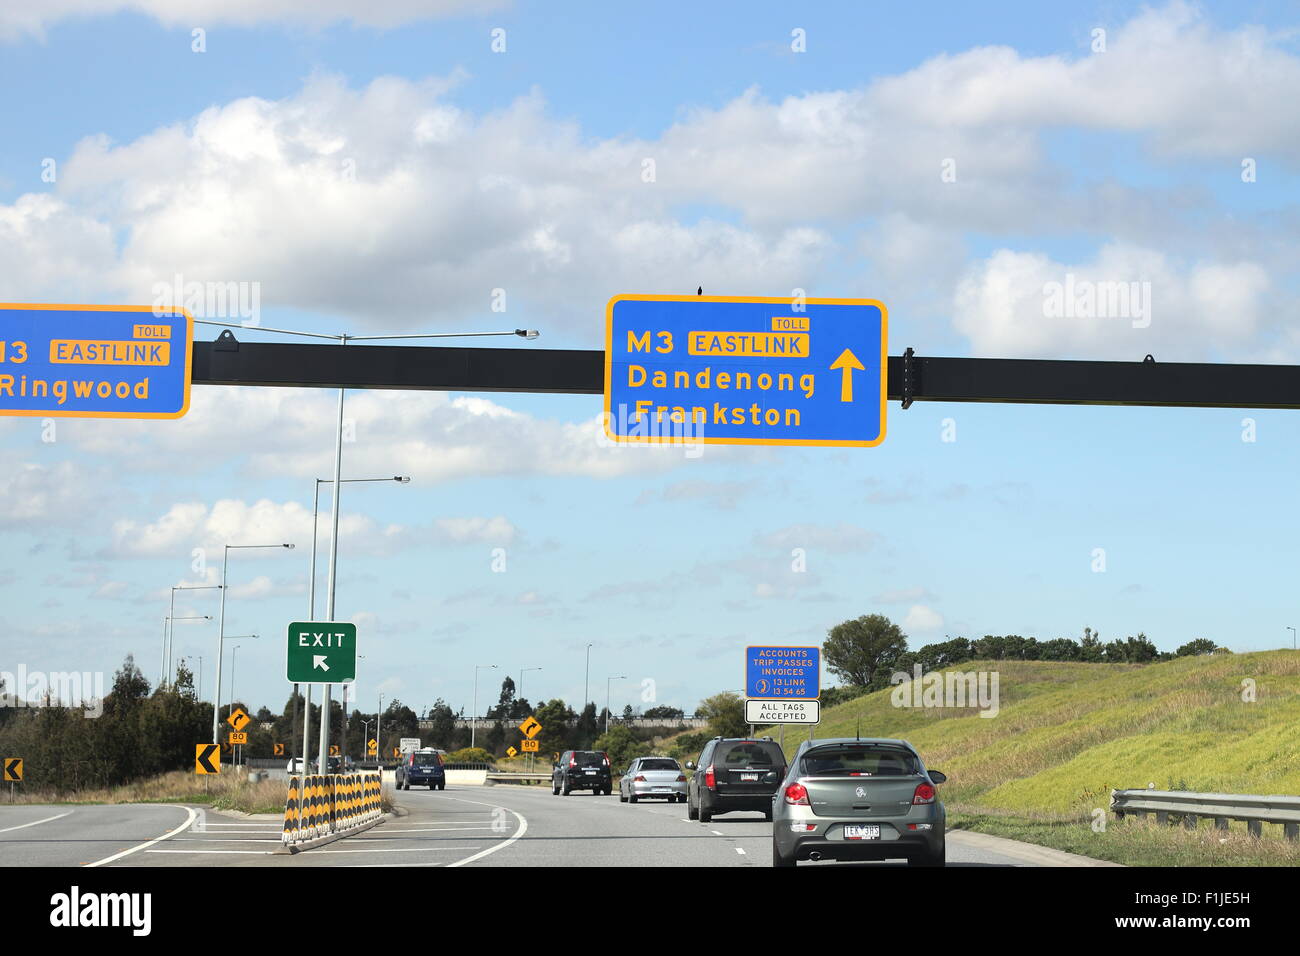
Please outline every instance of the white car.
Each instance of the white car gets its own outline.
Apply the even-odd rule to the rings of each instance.
[[[685,802],[687,795],[687,778],[676,760],[670,757],[651,756],[634,759],[619,781],[619,801],[635,803],[641,799],[661,798],[671,802]]]

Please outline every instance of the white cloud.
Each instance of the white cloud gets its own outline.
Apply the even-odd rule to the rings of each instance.
[[[958,285],[954,302],[954,327],[969,338],[974,354],[1038,358],[1051,355],[1139,360],[1149,352],[1159,360],[1204,358],[1207,352],[1230,352],[1253,340],[1263,323],[1263,310],[1270,277],[1259,264],[1250,262],[1215,262],[1179,263],[1158,251],[1114,243],[1102,248],[1094,261],[1074,264],[1057,263],[1043,254],[1002,249],[973,267]],[[1131,306],[1124,315],[1101,315],[1102,288],[1127,285]],[[1058,291],[1059,301],[1074,300],[1073,316],[1050,305]],[[1096,294],[1091,316],[1080,294],[1088,291]],[[1131,305],[1149,297],[1140,310]]]
[[[142,524],[126,517],[113,523],[111,553],[127,557],[184,556],[188,559],[194,548],[205,549],[208,567],[221,560],[224,544],[263,545],[290,543],[309,552],[311,537],[311,513],[302,504],[293,501],[278,503],[263,499],[250,504],[237,499],[222,499],[209,506],[201,501],[176,503],[155,521]],[[378,529],[370,518],[345,513],[340,516],[340,542],[347,541],[352,548],[374,548],[374,539],[392,533],[394,529]],[[329,532],[325,527],[322,538]]]
[[[754,89],[717,108],[692,110],[655,140],[599,139],[549,115],[539,94],[527,96],[498,111],[474,114],[449,101],[461,73],[419,82],[383,76],[360,90],[321,76],[284,100],[240,99],[120,145],[91,136],[62,164],[56,196],[22,196],[0,213],[0,290],[21,300],[68,290],[149,301],[154,284],[173,280],[259,282],[263,309],[290,307],[344,316],[365,326],[457,328],[481,320],[494,288],[505,288],[511,308],[548,314],[548,329],[596,342],[605,297],[632,289],[784,293],[795,287],[814,289],[843,256],[830,228],[848,222],[866,228],[859,249],[878,259],[874,276],[916,276],[929,246],[940,254],[930,285],[951,283],[963,232],[1015,235],[1083,230],[1151,244],[1157,238],[1199,251],[1183,254],[1229,268],[1238,257],[1204,253],[1227,239],[1265,250],[1276,226],[1260,221],[1223,230],[1188,227],[1192,217],[1216,213],[1212,197],[1192,193],[1162,204],[1115,183],[1081,184],[1043,148],[1043,136],[1063,127],[1144,136],[1154,154],[1232,159],[1263,152],[1285,159],[1300,154],[1300,115],[1288,107],[1300,70],[1283,37],[1255,28],[1216,30],[1193,8],[1177,2],[1111,29],[1105,54],[1026,56],[999,46],[942,56],[855,89],[815,92],[771,102]],[[727,209],[739,224],[706,218],[687,222],[681,211],[702,203]],[[956,160],[957,182],[942,183],[939,164]],[[656,182],[641,182],[641,161],[656,160]],[[1291,258],[1279,251],[1273,269]]]
[[[919,632],[925,634],[936,632],[943,626],[944,620],[940,614],[926,606],[920,604],[911,606],[902,623],[903,630],[911,635]]]

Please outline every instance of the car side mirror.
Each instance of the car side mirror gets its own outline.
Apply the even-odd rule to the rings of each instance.
[[[936,770],[928,770],[927,772],[933,783],[937,785],[945,783],[947,779],[946,775]]]
[[[696,770],[696,765],[691,761],[687,761],[684,767],[688,770]]]

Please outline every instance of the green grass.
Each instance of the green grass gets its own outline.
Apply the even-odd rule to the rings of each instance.
[[[1184,658],[1148,666],[1015,661],[969,662],[951,670],[998,672],[1000,705],[997,717],[980,717],[975,709],[894,707],[891,691],[881,691],[825,710],[816,737],[865,736],[905,738],[920,751],[928,765],[949,775],[942,792],[956,825],[1127,864],[1300,864],[1300,844],[1279,839],[1280,827],[1265,825],[1265,840],[1252,840],[1235,827],[1227,835],[1203,828],[1199,833],[1109,818],[1105,833],[1093,833],[1094,810],[1108,807],[1110,789],[1147,788],[1238,793],[1300,793],[1300,749],[1295,745],[1300,718],[1300,653],[1274,652]],[[792,754],[803,736],[786,731],[786,752]],[[1244,682],[1252,682],[1255,700],[1243,700]]]

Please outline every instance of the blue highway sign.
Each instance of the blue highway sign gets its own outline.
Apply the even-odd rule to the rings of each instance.
[[[150,306],[97,306],[0,303],[0,415],[130,418],[180,418],[189,409],[193,320],[185,309],[154,311]]]
[[[887,309],[877,300],[656,295],[623,295],[609,300],[606,319],[605,426],[607,437],[617,442],[853,446],[875,446],[885,440],[887,347]]]
[[[820,697],[820,647],[750,646],[746,652],[746,697],[750,699],[791,700],[814,700]]]

